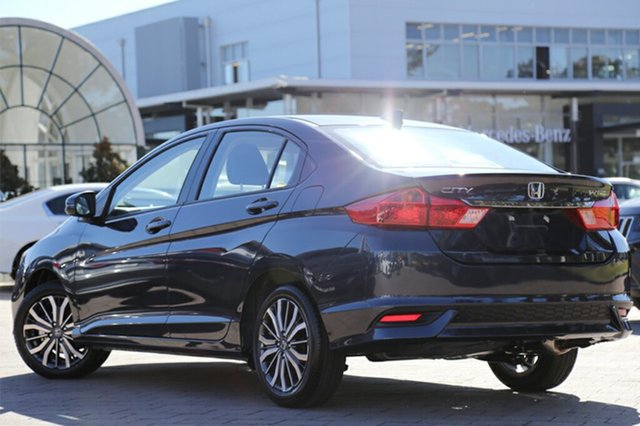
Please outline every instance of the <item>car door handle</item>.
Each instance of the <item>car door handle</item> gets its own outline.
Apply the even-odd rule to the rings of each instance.
[[[146,232],[150,234],[154,234],[165,228],[169,227],[171,225],[171,221],[163,218],[161,217],[157,217],[147,224],[145,228]]]
[[[249,214],[254,215],[262,213],[267,210],[277,207],[279,203],[275,200],[270,200],[266,198],[261,198],[256,200],[246,207],[246,210]]]

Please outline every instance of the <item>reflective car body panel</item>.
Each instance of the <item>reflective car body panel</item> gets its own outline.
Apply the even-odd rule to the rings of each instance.
[[[81,248],[77,253],[72,290],[75,295],[78,308],[78,319],[82,325],[81,332],[91,334],[141,335],[162,336],[167,334],[166,324],[169,308],[167,296],[166,264],[165,259],[169,244],[170,227],[150,236],[144,228],[155,218],[160,216],[171,221],[175,220],[178,210],[176,206],[131,217],[109,220],[102,226],[88,224],[79,244]],[[139,324],[135,319],[141,315],[147,318]]]
[[[253,320],[251,314],[265,289],[282,284],[298,284],[318,307],[332,348],[384,358],[488,356],[515,343],[551,342],[560,348],[581,347],[629,335],[630,327],[619,311],[632,307],[629,295],[629,246],[618,230],[587,231],[578,227],[573,217],[565,214],[568,208],[588,208],[611,193],[608,183],[594,178],[567,175],[549,168],[545,171],[449,168],[401,169],[378,167],[331,136],[324,124],[382,125],[379,119],[299,118],[257,118],[217,124],[183,135],[153,152],[108,187],[97,200],[98,210],[109,211],[116,190],[138,168],[186,140],[201,136],[206,138],[191,163],[175,205],[130,212],[118,218],[70,219],[57,233],[34,246],[23,259],[13,295],[14,307],[41,277],[57,276],[71,295],[79,320],[73,336],[80,342],[107,347],[243,357],[250,351],[248,334]],[[476,229],[402,229],[354,223],[345,208],[360,200],[406,188],[416,188],[446,199],[464,200],[465,204],[492,209]],[[235,179],[231,161],[217,168],[217,183],[241,192],[205,199],[199,197],[227,133],[260,132],[256,145],[274,177],[281,166],[287,179],[281,186],[255,188],[254,176],[244,182]],[[378,322],[382,314],[418,312],[422,315],[416,324],[386,325]],[[535,202],[526,199],[527,182],[545,182],[548,192]],[[159,216],[171,224],[149,236],[145,227]],[[274,151],[267,151],[274,134],[285,141]],[[294,157],[283,159],[290,142],[298,148]]]
[[[636,306],[640,305],[640,199],[633,199],[621,203],[620,210],[620,219],[619,230],[625,237],[630,247],[631,269],[631,294],[636,302]]]

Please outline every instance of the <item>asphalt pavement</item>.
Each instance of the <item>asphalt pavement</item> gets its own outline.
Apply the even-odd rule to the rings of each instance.
[[[640,312],[634,309],[631,316],[636,334],[622,341],[600,345],[580,351],[576,367],[565,383],[548,393],[519,393],[508,390],[492,374],[485,362],[473,360],[450,361],[427,360],[374,363],[360,357],[348,359],[349,368],[338,391],[326,405],[312,409],[295,410],[277,407],[263,394],[256,377],[244,363],[214,358],[199,358],[130,352],[113,352],[103,367],[86,378],[71,380],[48,380],[33,373],[23,364],[15,350],[11,333],[10,283],[0,284],[0,426],[42,424],[81,425],[237,424],[244,425],[383,425],[420,423],[439,425],[614,425],[619,426],[640,424]]]

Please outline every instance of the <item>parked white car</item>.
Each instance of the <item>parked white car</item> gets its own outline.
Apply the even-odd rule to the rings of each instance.
[[[0,203],[0,273],[14,275],[22,253],[37,241],[55,229],[67,219],[64,210],[66,198],[76,193],[88,190],[98,191],[105,187],[107,183],[89,183],[85,184],[73,184],[54,186],[29,193]]]
[[[614,191],[619,201],[623,201],[636,198],[640,198],[640,180],[623,177],[605,177],[614,187]]]

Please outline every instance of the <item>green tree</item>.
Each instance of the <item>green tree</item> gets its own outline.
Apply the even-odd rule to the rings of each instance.
[[[23,194],[31,191],[34,189],[27,181],[19,176],[18,166],[12,164],[4,150],[0,150],[0,191],[17,195]]]
[[[95,145],[95,149],[93,155],[95,162],[91,164],[88,168],[82,170],[80,173],[85,182],[110,182],[128,167],[127,162],[116,152],[112,152],[111,143],[107,137],[104,137],[99,143]]]

